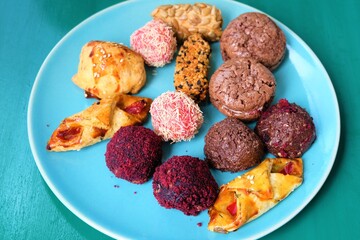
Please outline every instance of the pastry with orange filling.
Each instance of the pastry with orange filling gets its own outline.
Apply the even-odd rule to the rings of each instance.
[[[246,173],[234,179],[225,185],[221,186],[219,194],[213,206],[208,211],[210,218],[208,225],[208,229],[216,232],[227,233],[236,230],[245,224],[257,218],[276,205],[298,187],[302,184],[303,178],[303,163],[301,158],[292,159],[282,158],[267,158],[260,164]]]
[[[121,94],[114,97],[103,99],[93,104],[86,109],[69,117],[64,119],[53,133],[48,142],[47,147],[48,150],[57,152],[62,151],[77,150],[94,144],[103,140],[111,138],[117,130],[124,126],[139,125],[143,123],[147,117],[152,100],[149,98]]]

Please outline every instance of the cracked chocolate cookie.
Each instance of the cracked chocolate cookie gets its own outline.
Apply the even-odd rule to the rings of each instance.
[[[286,39],[282,30],[265,14],[254,12],[249,12],[242,14],[233,20],[232,20],[224,30],[220,40],[220,46],[222,57],[224,61],[237,57],[250,57],[259,61],[271,70],[274,70],[281,62],[285,54],[286,48]]]
[[[272,101],[275,94],[276,86],[276,81],[271,71],[262,64],[250,58],[237,58],[225,62],[217,69],[211,77],[209,85],[209,94],[211,103],[222,113],[227,116],[237,118],[244,121],[253,121],[258,119],[263,111],[269,106]]]
[[[248,127],[244,123],[238,119],[232,118],[227,118],[214,124],[209,130],[205,137],[205,142],[204,151],[206,158],[206,160],[211,167],[224,171],[228,171],[235,172],[247,169],[256,165],[260,162],[265,153],[265,146],[259,137]]]

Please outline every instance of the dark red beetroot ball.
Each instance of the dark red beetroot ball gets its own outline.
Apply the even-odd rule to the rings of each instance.
[[[197,215],[202,211],[210,207],[215,202],[218,192],[218,185],[212,175],[207,164],[203,161],[197,158],[189,156],[173,156],[160,166],[156,168],[153,178],[153,192],[160,205],[166,208],[172,208],[177,209],[188,215]]]
[[[151,130],[142,126],[127,126],[125,127],[121,127],[114,135],[107,145],[107,149],[105,154],[106,160],[106,164],[110,170],[110,171],[114,173],[116,177],[121,178],[133,183],[140,184],[149,180],[154,172],[156,167],[161,163],[162,153],[162,139]]]
[[[315,126],[311,117],[306,110],[294,103],[290,103],[285,99],[281,99],[278,103],[272,106],[262,114],[255,127],[255,132],[258,134],[265,144],[269,152],[278,157],[293,158],[301,157],[314,141],[316,137]]]

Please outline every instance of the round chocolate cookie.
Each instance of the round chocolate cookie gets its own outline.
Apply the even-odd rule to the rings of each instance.
[[[247,169],[256,165],[260,162],[265,153],[265,147],[262,141],[255,133],[255,132],[248,127],[240,120],[233,118],[227,118],[214,124],[209,130],[205,137],[205,142],[204,151],[207,161],[211,167],[224,171],[228,171],[235,172]]]
[[[205,161],[189,156],[173,156],[160,166],[156,168],[153,179],[153,193],[159,204],[164,207],[177,209],[188,215],[197,215],[202,211],[210,207],[215,202],[218,192],[218,185],[211,173],[209,168]]]
[[[258,119],[263,111],[269,106],[275,94],[276,86],[276,81],[271,71],[262,64],[250,58],[236,58],[225,62],[215,71],[210,80],[209,87],[209,94],[211,103],[221,112],[227,116],[237,118],[246,121],[252,121]]]
[[[258,134],[265,144],[269,152],[278,157],[293,158],[301,157],[306,150],[311,146],[316,137],[315,126],[311,117],[307,111],[294,103],[290,103],[285,99],[281,99],[278,103],[272,106],[266,111],[262,115],[256,125],[255,132]]]
[[[232,20],[224,30],[220,42],[220,46],[222,57],[224,61],[238,57],[250,57],[254,58],[263,64],[271,70],[275,69],[281,62],[285,54],[286,48],[286,39],[283,32],[267,15],[256,12],[249,12],[242,14],[233,20]]]
[[[121,178],[130,182],[138,184],[144,183],[150,179],[155,170],[155,167],[161,164],[162,152],[162,139],[151,130],[142,126],[125,126],[127,127],[122,127],[116,132],[107,145],[105,156],[106,160],[106,164],[110,171],[113,172],[116,177]]]

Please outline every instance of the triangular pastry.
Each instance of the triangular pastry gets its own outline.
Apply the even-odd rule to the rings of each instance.
[[[256,167],[226,184],[221,186],[218,197],[213,206],[209,208],[209,212],[210,220],[207,228],[212,231],[225,233],[236,230],[244,224],[257,218],[288,196],[292,191],[302,184],[303,178],[303,164],[301,158],[292,159],[280,158],[267,158]]]
[[[137,125],[142,124],[147,117],[152,100],[149,98],[121,94],[111,98],[103,99],[93,104],[86,109],[69,117],[64,119],[53,133],[47,145],[47,149],[53,151],[60,151],[79,150],[84,147],[94,144],[98,142],[112,137],[117,130],[122,126]]]

